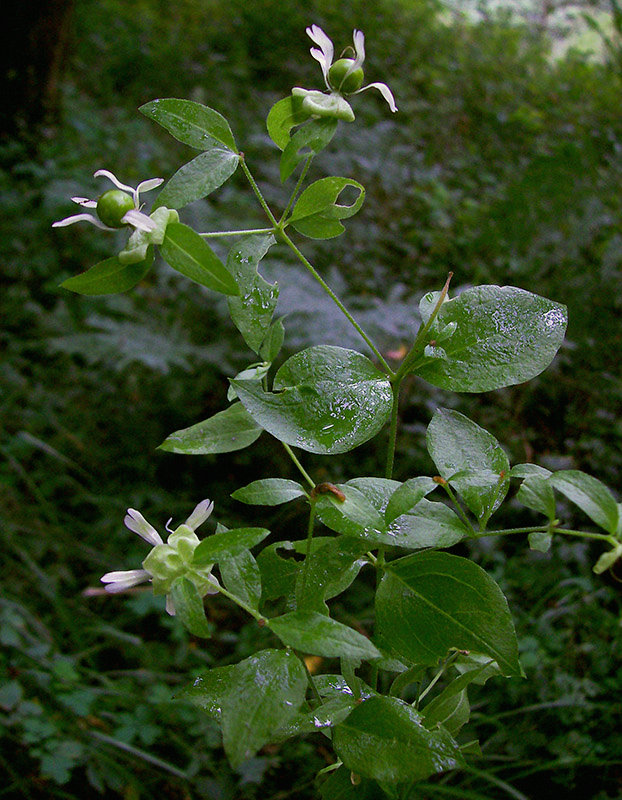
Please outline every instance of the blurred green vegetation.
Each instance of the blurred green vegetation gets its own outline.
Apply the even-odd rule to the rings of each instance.
[[[401,112],[393,117],[372,93],[356,99],[357,122],[342,126],[331,148],[317,161],[315,176],[342,173],[367,186],[367,204],[339,240],[305,244],[305,250],[387,352],[399,349],[415,328],[417,298],[455,272],[454,288],[480,282],[514,284],[569,305],[568,340],[552,368],[531,383],[482,396],[455,396],[414,383],[402,408],[403,432],[396,468],[401,479],[431,470],[423,445],[424,429],[437,405],[456,407],[492,431],[508,448],[513,459],[588,470],[619,492],[622,467],[621,379],[622,133],[619,62],[593,63],[573,51],[554,61],[544,32],[494,16],[477,22],[451,18],[432,0],[396,0],[293,3],[288,0],[80,0],[75,9],[61,120],[0,144],[1,235],[0,510],[4,555],[0,664],[8,679],[0,688],[3,781],[0,797],[148,797],[236,799],[314,797],[313,774],[327,764],[321,738],[266,749],[237,775],[224,762],[217,731],[194,710],[170,698],[200,667],[242,658],[257,648],[259,633],[224,602],[209,601],[215,638],[204,643],[186,636],[147,593],[129,599],[82,595],[107,570],[137,566],[145,553],[120,524],[127,506],[140,508],[150,520],[181,519],[205,496],[215,499],[219,518],[232,524],[241,512],[228,493],[257,476],[289,475],[292,468],[265,435],[253,449],[226,457],[187,458],[154,451],[170,432],[206,417],[222,407],[229,377],[253,359],[229,324],[221,302],[162,265],[130,295],[88,299],[58,289],[59,282],[114,252],[115,240],[86,225],[51,231],[51,222],[70,214],[70,195],[95,196],[94,169],[109,168],[129,184],[154,175],[168,177],[188,155],[184,148],[135,112],[138,105],[157,96],[189,97],[225,113],[271,203],[283,203],[277,157],[262,124],[269,107],[294,85],[322,88],[304,31],[313,21],[346,45],[355,26],[367,33],[367,79],[389,82]],[[416,797],[494,798],[617,798],[622,792],[620,590],[614,576],[593,577],[594,550],[583,544],[556,544],[548,555],[530,552],[523,541],[479,543],[471,553],[507,591],[517,624],[528,681],[490,683],[474,703],[473,735],[481,738],[484,756],[469,771],[420,786]],[[361,346],[320,292],[282,250],[275,250],[265,269],[281,282],[289,351],[313,342]],[[222,190],[184,212],[184,219],[205,230],[264,223],[241,179],[238,175]],[[336,461],[305,457],[318,475],[332,480],[379,471],[375,448],[370,444]],[[281,538],[301,538],[303,510],[295,505],[260,518]],[[363,583],[348,605],[366,616],[371,596]]]

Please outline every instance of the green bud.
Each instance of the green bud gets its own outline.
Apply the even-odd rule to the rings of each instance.
[[[120,228],[127,224],[122,221],[123,216],[129,211],[135,208],[133,199],[131,195],[119,189],[112,189],[102,194],[97,203],[96,211],[99,218],[107,227]]]
[[[363,68],[359,67],[347,74],[354,62],[354,59],[345,58],[341,58],[331,65],[328,72],[328,81],[332,89],[345,94],[349,94],[355,92],[362,87],[364,77]]]

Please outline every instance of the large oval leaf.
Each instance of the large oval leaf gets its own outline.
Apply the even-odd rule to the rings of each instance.
[[[257,423],[279,440],[307,451],[322,454],[332,454],[346,452],[370,439],[382,428],[391,411],[392,393],[389,381],[365,356],[354,351],[332,346],[316,346],[300,352],[286,361],[274,377],[274,392],[266,392],[253,381],[232,381],[240,400]]]
[[[158,449],[181,454],[198,455],[230,452],[245,448],[256,441],[263,431],[238,401],[226,409],[205,420],[185,429],[179,430],[169,435]]]
[[[239,156],[228,149],[221,147],[213,147],[182,166],[171,178],[164,187],[157,199],[157,205],[175,209],[181,208],[189,203],[204,197],[222,185],[235,171],[239,163]]]
[[[398,655],[418,664],[434,665],[452,649],[470,650],[487,655],[495,660],[504,675],[521,675],[516,637],[506,599],[493,579],[472,561],[445,553],[431,551],[412,555],[389,563],[376,595],[377,624],[379,633]]]
[[[457,297],[443,304],[435,323],[440,327],[456,323],[454,334],[442,342],[443,358],[424,357],[412,370],[418,375],[438,387],[454,391],[475,392],[489,391],[529,380],[544,370],[552,361],[563,340],[567,322],[567,311],[565,307],[547,299],[515,287],[481,286],[466,290]],[[431,331],[429,340],[435,340]]]
[[[207,243],[192,228],[180,223],[170,223],[167,227],[163,243],[160,247],[160,252],[169,265],[188,278],[212,290],[228,295],[238,295],[239,291],[236,281]]]
[[[380,657],[380,653],[370,640],[348,626],[338,622],[320,613],[312,611],[295,611],[270,620],[268,624],[271,630],[287,645],[303,652],[326,657],[335,657],[369,659]]]
[[[83,273],[66,279],[60,286],[80,294],[89,296],[120,293],[127,291],[135,286],[147,273],[153,263],[153,247],[147,249],[147,258],[141,262],[129,264],[124,264],[115,256],[98,263]]]
[[[615,535],[617,531],[619,515],[618,506],[610,490],[596,478],[586,473],[576,470],[565,470],[554,473],[549,479],[549,483],[580,508],[598,525],[610,533]]]
[[[423,725],[421,717],[411,706],[396,698],[381,696],[367,699],[355,708],[343,722],[335,727],[333,739],[335,750],[348,769],[370,778],[391,783],[421,780],[438,773],[465,765],[459,746],[447,731],[441,729],[429,730]]]
[[[237,153],[236,145],[228,123],[221,114],[208,107],[198,103],[183,99],[168,98],[151,101],[138,108],[141,113],[160,124],[179,141],[200,150],[206,150],[218,143]]]

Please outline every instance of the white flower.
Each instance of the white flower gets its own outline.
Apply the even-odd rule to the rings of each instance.
[[[148,232],[155,230],[156,224],[151,218],[140,210],[140,193],[152,190],[160,186],[164,179],[160,178],[150,179],[142,182],[135,188],[121,183],[111,171],[101,169],[94,172],[94,177],[106,177],[120,190],[131,195],[134,207],[128,210],[121,218],[120,222],[136,229]],[[52,227],[64,227],[82,221],[88,222],[104,230],[113,231],[117,228],[106,225],[99,217],[89,213],[83,213],[74,215],[53,223]],[[97,209],[98,201],[82,197],[71,197],[73,202],[85,208],[92,208]]]
[[[333,64],[334,54],[334,47],[332,41],[318,25],[313,25],[305,30],[307,34],[318,48],[311,48],[310,53],[320,64],[327,89],[332,93],[341,94],[338,87],[331,85],[329,74],[330,69]],[[341,77],[340,84],[343,84],[348,77],[357,70],[361,68],[365,60],[365,48],[364,44],[365,38],[363,32],[355,29],[353,33],[353,47],[355,56],[345,74]],[[357,94],[371,88],[375,88],[379,90],[393,113],[398,110],[392,92],[385,83],[374,82],[346,94]]]
[[[152,549],[143,562],[144,569],[110,572],[101,577],[101,581],[108,593],[118,593],[142,583],[151,582],[155,594],[166,594],[166,611],[173,616],[175,611],[170,591],[174,581],[181,577],[186,577],[194,583],[200,595],[212,594],[218,591],[218,580],[211,574],[212,564],[198,568],[192,564],[194,551],[200,542],[194,531],[207,520],[213,509],[213,502],[204,499],[195,508],[185,522],[173,530],[166,526],[170,534],[165,543],[160,535],[137,509],[128,509],[124,521],[126,527],[152,545]]]

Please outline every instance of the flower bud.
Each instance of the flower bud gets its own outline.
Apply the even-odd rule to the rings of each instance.
[[[124,215],[135,208],[134,201],[131,195],[118,189],[111,189],[102,194],[97,202],[96,211],[99,218],[104,224],[111,228],[121,228],[126,224],[123,220]]]

